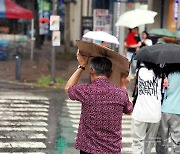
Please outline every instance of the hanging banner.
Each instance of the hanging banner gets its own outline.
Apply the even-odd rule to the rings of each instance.
[[[58,31],[60,27],[60,16],[52,15],[50,17],[50,30],[53,31]]]
[[[52,38],[52,46],[60,46],[60,39],[61,41],[60,35],[60,31],[53,31],[52,34],[53,35]]]
[[[109,13],[110,12],[106,9],[94,9],[93,16],[93,30],[96,31],[103,31],[109,33],[110,33],[111,21]]]
[[[174,21],[177,22],[178,20],[178,12],[179,0],[174,0]]]

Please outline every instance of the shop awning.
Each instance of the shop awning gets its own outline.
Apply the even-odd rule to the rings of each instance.
[[[0,18],[4,18],[19,19],[32,19],[33,17],[33,13],[30,11],[22,7],[14,2],[15,1],[9,0],[0,0]]]

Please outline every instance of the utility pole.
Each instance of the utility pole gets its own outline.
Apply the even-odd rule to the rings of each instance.
[[[65,6],[65,26],[64,33],[64,37],[65,43],[64,41],[65,47],[65,52],[68,52],[66,53],[70,52],[70,2],[67,2]]]
[[[55,61],[56,55],[55,50],[55,46],[52,46],[51,61],[51,84],[52,84],[56,83],[55,74]],[[52,0],[53,4],[52,2],[52,7],[53,11],[52,9],[52,15],[56,15],[57,13],[58,4],[57,0]],[[52,36],[53,38],[53,35]]]

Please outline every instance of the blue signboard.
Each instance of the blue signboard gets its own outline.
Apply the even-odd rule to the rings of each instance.
[[[178,10],[179,0],[174,0],[174,19],[176,23],[178,20]]]

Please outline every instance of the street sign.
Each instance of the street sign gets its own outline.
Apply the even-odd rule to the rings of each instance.
[[[60,31],[53,31],[52,34],[52,46],[60,46]]]
[[[50,30],[53,31],[58,31],[60,26],[60,16],[55,15],[51,15],[50,18]]]
[[[174,21],[177,22],[178,20],[178,9],[179,5],[178,7],[179,3],[179,0],[175,0],[174,3]]]

